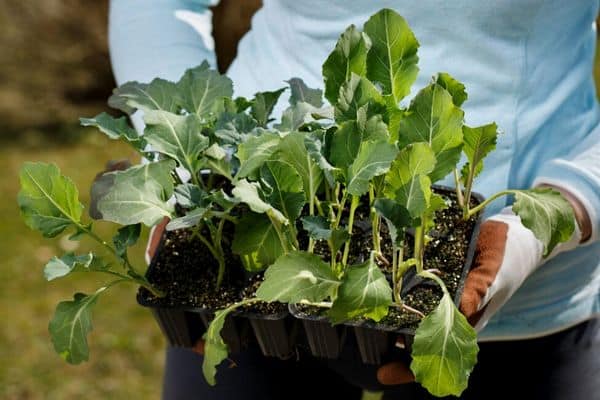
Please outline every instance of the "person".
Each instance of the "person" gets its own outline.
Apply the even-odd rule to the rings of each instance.
[[[499,200],[488,207],[478,242],[478,255],[466,285],[460,308],[479,331],[480,358],[462,398],[593,399],[600,395],[600,338],[598,318],[600,310],[600,115],[592,73],[596,38],[594,23],[600,5],[594,0],[533,0],[526,2],[514,0],[425,0],[421,1],[345,0],[265,0],[261,9],[253,17],[251,31],[240,40],[237,56],[226,73],[234,81],[236,95],[251,96],[257,91],[278,89],[290,77],[299,76],[311,87],[322,87],[321,66],[340,34],[351,23],[360,27],[376,11],[389,6],[405,17],[419,41],[420,72],[414,87],[421,88],[438,71],[447,72],[465,84],[470,97],[464,106],[467,125],[479,125],[495,120],[504,132],[498,139],[497,149],[486,159],[486,169],[476,182],[475,190],[487,196],[505,188],[554,187],[565,195],[575,209],[577,228],[572,238],[544,260],[540,243]],[[386,390],[383,398],[428,398],[413,382],[405,363],[398,361],[368,371],[361,366],[333,369],[315,360],[287,363],[245,353],[237,367],[221,374],[221,385],[210,389],[199,376],[201,356],[189,349],[167,349],[163,398],[168,399],[207,398],[320,398],[359,398],[360,393],[346,381],[359,382],[356,374],[374,374]],[[211,0],[112,0],[110,6],[110,55],[117,84],[132,80],[148,81],[158,76],[176,81],[185,69],[207,60],[215,67],[214,41],[211,36]]]

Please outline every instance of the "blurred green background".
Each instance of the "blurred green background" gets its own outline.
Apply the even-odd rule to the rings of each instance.
[[[102,298],[94,314],[94,330],[90,336],[90,361],[78,366],[68,365],[55,354],[46,329],[58,301],[70,299],[75,291],[93,291],[101,282],[88,275],[47,282],[43,279],[42,268],[49,258],[67,251],[88,251],[95,246],[86,240],[76,248],[64,235],[50,241],[29,230],[21,221],[16,201],[19,168],[26,160],[53,162],[81,188],[80,200],[88,205],[88,188],[95,175],[111,159],[129,158],[135,162],[135,154],[125,146],[109,141],[100,133],[79,127],[78,118],[106,111],[105,101],[114,86],[106,42],[107,0],[54,0],[1,0],[0,7],[0,212],[2,219],[0,231],[0,399],[159,399],[165,342],[150,313],[135,302],[136,287],[114,287],[109,295]],[[214,11],[216,41],[220,68],[224,70],[234,56],[237,40],[248,29],[250,16],[260,5],[260,0],[223,0]],[[148,232],[144,232],[133,258],[139,268],[144,268],[143,245]],[[105,238],[110,238],[114,229],[110,224],[98,225]],[[596,62],[595,75],[600,77],[600,63]]]

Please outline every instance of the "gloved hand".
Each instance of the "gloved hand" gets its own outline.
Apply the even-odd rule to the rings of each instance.
[[[522,225],[520,219],[507,207],[501,213],[489,218],[481,225],[476,247],[475,257],[472,268],[467,277],[461,301],[460,308],[471,324],[479,331],[485,326],[491,317],[514,293],[528,276],[544,262],[562,252],[573,249],[591,236],[591,224],[589,216],[581,202],[567,191],[554,187],[562,193],[570,202],[574,209],[576,219],[575,230],[569,241],[558,244],[546,260],[542,258],[543,246],[533,233]],[[394,385],[411,382],[414,378],[408,366],[400,362],[391,362],[380,367],[377,372],[377,378],[383,385]]]
[[[482,330],[491,317],[501,308],[523,283],[526,278],[538,268],[541,264],[562,252],[571,250],[578,246],[581,240],[581,232],[576,222],[573,236],[566,242],[558,244],[547,258],[542,257],[544,249],[543,245],[534,235],[531,231],[523,226],[519,217],[512,212],[511,207],[506,207],[502,212],[487,219],[481,226],[476,249],[476,254],[473,266],[467,277],[460,305],[460,309],[477,331]]]

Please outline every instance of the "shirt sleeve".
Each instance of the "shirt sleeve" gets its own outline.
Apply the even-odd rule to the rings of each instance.
[[[109,47],[113,72],[118,85],[131,81],[149,82],[156,77],[177,81],[186,69],[198,65],[207,60],[212,67],[216,67],[216,59],[214,51],[214,41],[212,35],[212,14],[208,7],[216,4],[219,0],[111,0],[109,14]]]
[[[568,157],[550,159],[541,166],[536,179],[534,185],[545,183],[564,188],[577,197],[585,207],[591,220],[592,226],[592,235],[588,243],[592,243],[600,240],[600,125],[598,125],[576,146],[570,152]]]

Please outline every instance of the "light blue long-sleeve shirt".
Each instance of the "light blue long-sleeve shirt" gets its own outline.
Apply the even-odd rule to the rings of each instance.
[[[300,77],[311,87],[322,87],[321,66],[341,33],[350,23],[360,27],[374,13],[384,7],[392,8],[405,17],[419,41],[420,72],[411,96],[438,72],[448,72],[465,84],[470,97],[464,105],[467,125],[477,125],[495,121],[503,132],[496,149],[486,160],[486,168],[476,182],[475,189],[486,197],[506,188],[528,188],[539,183],[555,184],[568,190],[581,200],[592,220],[593,232],[591,240],[574,251],[561,254],[538,269],[495,316],[480,334],[481,340],[505,340],[539,336],[566,328],[600,314],[600,109],[597,102],[592,72],[596,38],[594,23],[599,4],[597,0],[425,0],[421,1],[343,0],[265,0],[264,5],[253,17],[251,31],[240,41],[237,57],[227,72],[235,85],[236,95],[251,96],[258,91],[277,89],[285,85],[284,81],[294,76]],[[112,0],[110,12],[110,47],[114,73],[119,84],[129,80],[148,81],[157,76],[177,80],[184,70],[206,59],[215,65],[211,27],[210,0]],[[488,216],[506,204],[498,201],[487,209]]]

